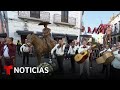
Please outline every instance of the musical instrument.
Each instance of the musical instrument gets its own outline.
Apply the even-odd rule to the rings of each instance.
[[[103,63],[107,64],[111,63],[114,59],[115,58],[112,52],[108,51],[103,54],[103,55],[105,62]]]
[[[97,46],[95,45],[92,46],[87,50],[84,50],[82,54],[76,54],[74,58],[74,60],[78,63],[82,63],[88,58],[89,54],[88,50]]]
[[[101,64],[105,62],[104,57],[102,56],[96,59],[97,64]]]
[[[102,56],[97,59],[96,60],[97,64],[103,64],[101,63],[107,64],[111,63],[114,59],[115,58],[112,52],[116,50],[117,48],[115,50],[109,51],[105,51]]]

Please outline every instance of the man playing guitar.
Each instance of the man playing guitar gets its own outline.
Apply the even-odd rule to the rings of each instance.
[[[119,42],[116,48],[113,49],[115,49],[113,53],[115,58],[114,59],[111,64],[111,79],[120,80],[120,42]]]
[[[87,75],[88,78],[89,74],[89,56],[84,62],[80,64],[80,74],[81,76],[84,72],[83,73],[83,69],[87,71],[87,74],[84,75]],[[78,52],[79,53],[81,53],[82,54],[84,50],[87,50],[91,47],[87,45],[87,41],[88,40],[84,39],[81,46],[79,47]]]

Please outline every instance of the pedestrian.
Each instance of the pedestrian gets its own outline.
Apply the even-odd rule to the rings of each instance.
[[[3,44],[5,45],[1,48],[0,53],[0,58],[3,58],[3,62],[4,61],[6,66],[10,66],[11,65],[15,66],[16,50],[16,46],[17,45],[13,44],[13,38],[11,37],[7,38],[6,39],[6,44]],[[11,76],[10,74],[11,78],[14,78],[14,74],[12,69],[11,71]]]
[[[75,62],[74,58],[76,53],[77,48],[75,44],[75,41],[72,41],[72,43],[69,48],[68,53],[70,55],[71,65],[71,70],[73,74],[75,71]]]
[[[25,65],[25,60],[27,57],[27,65],[29,65],[29,59],[30,47],[28,44],[29,43],[27,43],[23,44],[20,48],[20,50],[23,54],[23,65]]]
[[[0,74],[2,74],[3,67],[2,64],[2,57],[0,57]],[[2,45],[2,41],[0,41],[0,50],[1,52]]]
[[[19,56],[21,55],[20,48],[22,45],[20,41],[18,39],[17,44],[17,52]]]
[[[54,53],[55,50],[56,56],[56,57],[58,65],[58,70],[61,74],[62,73],[64,72],[63,65],[64,56],[65,52],[64,53],[65,47],[65,43],[64,45],[63,40],[59,40],[59,43],[55,45],[55,46],[51,51],[51,55],[55,54]]]
[[[82,63],[80,63],[80,74],[81,78],[82,76],[86,76],[88,78],[90,74],[89,67],[89,55],[88,58]],[[80,45],[78,52],[78,53],[83,54],[84,54],[84,50],[87,50],[91,47],[86,44],[88,43],[86,39],[83,39],[82,45]],[[86,74],[85,72],[86,70]],[[89,51],[90,53],[90,50]]]

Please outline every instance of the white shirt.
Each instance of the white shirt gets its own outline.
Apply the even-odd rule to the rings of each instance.
[[[29,52],[30,48],[29,50],[29,47],[25,46],[27,47],[24,46],[27,44],[23,44],[20,48],[20,51],[23,52]]]
[[[115,58],[112,62],[111,64],[114,68],[119,69],[120,69],[120,54],[118,54],[118,51],[120,50],[117,50],[113,52]]]
[[[77,47],[75,45],[73,49],[72,46],[70,46],[68,52],[68,54],[74,55],[76,53]]]
[[[106,51],[113,51],[109,48],[110,49],[106,49],[106,48],[102,51],[99,52],[102,53]]]
[[[78,50],[80,46],[78,45],[74,47],[77,49],[75,50]]]
[[[53,53],[56,49],[56,54],[59,55],[63,55],[64,54],[65,46],[67,45],[63,45],[63,51],[61,47],[60,48],[56,48],[60,45],[58,44],[56,44],[54,48],[51,50],[51,54],[53,55]]]
[[[7,46],[6,44],[4,47],[4,49],[3,56],[6,57],[10,57],[8,53],[9,51],[8,47]]]
[[[83,48],[84,45],[81,45],[78,50],[78,53],[80,53],[84,51],[85,50],[87,50],[91,47],[87,45],[86,44],[86,48]]]

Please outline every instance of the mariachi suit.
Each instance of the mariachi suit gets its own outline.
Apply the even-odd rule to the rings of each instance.
[[[76,53],[77,47],[75,46],[71,47],[73,46],[70,46],[68,52],[69,56],[70,54],[71,62],[71,66],[72,72],[75,72],[75,62],[74,58]]]
[[[58,65],[58,67],[59,71],[63,73],[64,71],[63,65],[64,55],[65,51],[64,53],[65,47],[67,45],[63,45],[63,47],[58,47],[61,45],[57,44],[56,44],[54,48],[51,50],[51,52],[52,56],[54,52],[55,52]]]
[[[102,72],[103,74],[106,69],[106,77],[110,76],[109,75],[109,65],[103,64],[103,67]],[[100,55],[101,54],[107,51],[112,51],[110,48],[108,49],[105,48],[103,51],[100,51]]]
[[[115,58],[114,59],[111,64],[111,79],[115,79],[118,80],[119,79],[120,81],[120,53],[117,52],[120,52],[120,50],[117,50],[113,52]]]
[[[81,76],[84,72],[84,70],[88,73],[85,75],[89,76],[90,75],[89,70],[89,56],[84,62],[80,64],[80,74]],[[91,46],[86,45],[85,47],[82,45],[81,45],[78,50],[78,53],[80,53],[84,51],[85,50],[89,50],[87,49]]]

